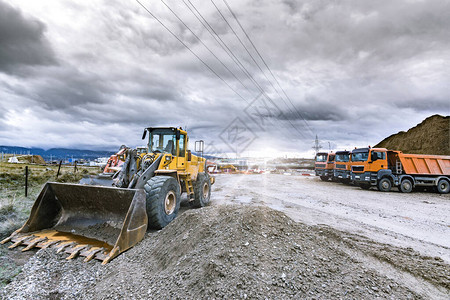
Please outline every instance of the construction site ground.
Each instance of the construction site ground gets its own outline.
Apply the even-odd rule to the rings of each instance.
[[[403,194],[396,191],[385,193],[332,182],[323,182],[313,176],[266,174],[254,175],[218,174],[212,190],[211,206],[193,210],[184,205],[178,218],[162,230],[149,232],[143,241],[105,266],[96,261],[85,263],[79,258],[69,261],[51,249],[35,251],[18,276],[0,292],[0,299],[183,299],[187,298],[270,299],[450,299],[450,195],[425,192]]]

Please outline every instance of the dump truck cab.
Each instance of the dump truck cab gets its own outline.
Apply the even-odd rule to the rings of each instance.
[[[315,163],[315,175],[320,177],[321,180],[326,181],[333,177],[334,173],[335,155],[334,153],[322,152],[320,152],[316,154]]]
[[[351,154],[351,180],[361,187],[367,189],[371,186],[375,186],[380,176],[384,176],[384,170],[388,173],[387,153],[387,149],[383,148],[369,148],[358,148],[353,150]]]
[[[351,152],[349,151],[343,150],[345,151],[337,151],[335,154],[334,178],[335,178],[340,181],[345,183],[349,183],[351,178]]]

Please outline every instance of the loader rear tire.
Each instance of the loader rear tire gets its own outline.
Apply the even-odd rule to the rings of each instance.
[[[176,179],[170,176],[154,176],[148,180],[144,187],[146,194],[146,209],[148,217],[148,228],[161,229],[170,223],[177,216],[180,206],[181,194],[179,185]]]
[[[197,208],[204,207],[208,205],[210,201],[211,191],[211,182],[210,177],[208,173],[198,173],[197,180],[195,181],[194,188],[194,197],[193,206]]]

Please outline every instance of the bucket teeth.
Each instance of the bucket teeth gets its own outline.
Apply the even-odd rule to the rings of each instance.
[[[52,240],[46,243],[42,246],[42,249],[45,249],[49,247],[57,244],[61,242],[60,240]]]
[[[72,246],[76,244],[75,242],[71,242],[69,243],[65,243],[61,245],[58,248],[57,246],[57,250],[56,253],[60,253],[66,248],[70,246]]]
[[[0,240],[0,244],[4,244],[10,241],[11,241],[11,239],[16,235],[14,234],[11,235],[3,240],[1,242]]]
[[[71,255],[65,259],[70,260],[78,256],[81,251],[89,247],[88,245],[80,245],[75,247],[70,251]]]
[[[12,245],[7,248],[12,249],[24,243],[27,239],[34,238],[36,237],[33,236],[26,236],[22,237],[18,240]]]
[[[102,251],[104,251],[104,248],[99,248],[101,249],[96,249],[89,251],[84,260],[84,262],[88,262],[94,258],[96,254]]]
[[[33,248],[39,243],[43,241],[45,241],[48,239],[45,237],[41,237],[43,238],[37,238],[29,242],[28,246],[21,250],[23,252],[27,251]]]
[[[113,248],[106,258],[102,261],[102,265],[104,265],[108,263],[115,257],[120,253],[120,249],[118,247],[114,247],[116,248]]]

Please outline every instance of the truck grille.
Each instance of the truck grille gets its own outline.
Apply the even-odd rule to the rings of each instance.
[[[363,172],[364,170],[364,166],[352,166],[352,171],[355,172]]]
[[[339,169],[346,169],[346,165],[342,164],[336,164],[336,168]]]

